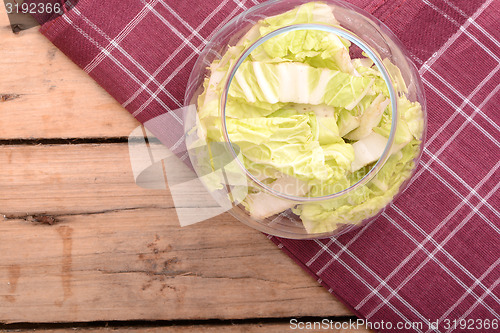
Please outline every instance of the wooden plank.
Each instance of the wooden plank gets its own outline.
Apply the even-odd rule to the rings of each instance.
[[[0,322],[57,322],[146,319],[150,320],[205,319],[215,318],[230,319],[264,317],[324,316],[351,315],[349,311],[260,233],[243,225],[227,214],[190,227],[179,228],[169,191],[144,190],[134,184],[129,165],[127,146],[123,144],[98,145],[0,146],[0,189],[0,311]]]
[[[139,333],[155,333],[170,332],[168,333],[201,332],[205,333],[218,332],[228,333],[239,332],[251,333],[255,332],[278,333],[293,331],[290,327],[290,323],[257,323],[255,324],[216,325],[218,324],[210,325],[164,326],[162,327],[143,327],[139,328],[135,327],[119,327],[118,329],[122,332]],[[110,327],[108,328],[76,328],[66,329],[44,330],[44,333],[84,332],[91,332],[104,333],[117,330],[117,328]],[[363,328],[348,329],[350,328],[343,329],[328,328],[327,331],[334,333],[368,333],[373,332]],[[28,332],[25,330],[16,330],[16,332]],[[341,323],[336,324],[341,326]],[[315,330],[316,332],[321,330]]]
[[[0,163],[2,172],[0,174],[0,212],[6,215],[21,215],[29,212],[33,214],[52,214],[93,213],[102,211],[159,207],[164,208],[173,207],[173,202],[167,192],[141,189],[134,182],[130,165],[127,144],[94,144],[92,145],[20,145],[0,146]]]
[[[0,139],[34,138],[113,137],[128,136],[133,129],[138,126],[138,122],[118,103],[41,34],[38,27],[14,34],[11,30],[4,6],[0,6]]]

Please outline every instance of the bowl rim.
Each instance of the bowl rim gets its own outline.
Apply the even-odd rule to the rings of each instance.
[[[398,121],[398,116],[397,95],[391,77],[382,61],[376,51],[356,35],[343,27],[317,23],[305,23],[303,24],[293,24],[275,30],[261,37],[246,48],[229,70],[220,100],[220,116],[222,133],[227,149],[245,175],[249,179],[260,189],[274,196],[290,201],[302,203],[309,202],[318,202],[334,199],[348,194],[367,184],[381,170],[385,163],[391,155],[391,151],[394,144]],[[314,197],[306,197],[291,195],[275,190],[262,182],[248,170],[238,156],[229,137],[226,120],[226,109],[230,86],[235,76],[237,71],[241,65],[255,49],[267,41],[279,35],[290,32],[301,30],[312,30],[328,32],[347,39],[362,49],[375,64],[379,70],[384,80],[389,91],[392,117],[390,134],[381,156],[368,172],[359,181],[345,189],[329,195]]]
[[[419,139],[419,151],[413,159],[414,165],[409,175],[399,186],[398,192],[393,196],[390,202],[397,200],[415,179],[414,177],[418,169],[418,165],[421,161],[427,138],[428,128],[428,115],[426,94],[422,80],[417,67],[406,47],[401,41],[397,35],[375,16],[359,7],[343,0],[320,0],[328,5],[352,11],[362,16],[364,20],[370,21],[383,39],[389,39],[393,45],[404,59],[407,65],[408,77],[412,81],[406,83],[414,86],[415,100],[419,102],[421,106],[423,121],[423,130]],[[255,218],[248,219],[248,213],[243,216],[241,211],[234,206],[227,212],[235,217],[238,221],[256,230],[278,237],[301,240],[308,239],[324,239],[344,233],[344,231],[336,229],[324,232],[309,233],[287,230],[274,226],[270,226]],[[223,25],[219,30],[215,32],[206,44],[205,49],[209,48],[213,45],[218,45],[218,40],[222,40],[232,25],[247,22],[254,24],[258,21],[247,17],[261,9],[271,5],[275,5],[281,2],[297,6],[314,0],[268,0],[247,9],[241,13],[236,15]],[[217,51],[207,51],[203,50],[195,63],[189,77],[185,92],[184,105],[198,104],[195,99],[200,88],[199,73],[207,70],[212,60],[206,59],[213,55],[221,57]],[[348,223],[352,228],[343,230],[349,231],[363,227],[377,219],[392,203],[388,203],[377,212],[354,224]],[[186,126],[185,130],[191,129]]]

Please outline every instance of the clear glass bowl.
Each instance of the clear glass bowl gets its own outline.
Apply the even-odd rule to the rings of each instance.
[[[223,80],[224,88],[218,98],[217,128],[221,138],[217,143],[207,139],[207,131],[200,123],[197,111],[201,107],[200,98],[204,92],[204,82],[212,75],[210,66],[214,61],[221,60],[230,47],[238,44],[260,20],[289,11],[311,1],[299,0],[269,1],[253,7],[233,19],[215,34],[199,56],[189,79],[185,96],[185,106],[196,105],[195,111],[185,118],[186,139],[190,158],[196,172],[214,198],[236,218],[249,226],[266,233],[285,238],[300,239],[323,238],[344,233],[370,222],[382,213],[386,206],[405,189],[419,161],[422,151],[427,128],[424,89],[417,71],[397,37],[381,22],[369,14],[345,2],[335,0],[319,1],[331,7],[337,22],[322,17],[314,18],[312,22],[285,26],[255,40],[253,44],[238,50]],[[226,104],[234,77],[243,61],[259,46],[271,39],[291,32],[304,30],[329,32],[351,41],[350,55],[361,57],[361,50],[372,59],[385,81],[389,92],[392,117],[390,133],[381,155],[368,172],[357,182],[351,186],[323,196],[309,196],[306,191],[290,191],[273,183],[269,184],[261,175],[247,169],[242,153],[238,146],[232,143],[227,128]],[[399,118],[397,98],[403,95],[411,102],[420,102],[423,125],[418,152],[411,163],[410,171],[406,168],[404,178],[395,189],[388,189],[389,194],[380,199],[377,205],[368,205],[354,218],[329,218],[326,227],[305,228],[307,221],[294,213],[291,208],[307,204],[339,207],[352,198],[362,196],[365,190],[377,181],[377,177],[394,151],[397,122]],[[258,202],[266,202],[277,207],[276,214],[250,214],[246,203],[248,196],[259,194]],[[394,78],[385,59],[399,68],[408,89],[404,92],[394,88]]]

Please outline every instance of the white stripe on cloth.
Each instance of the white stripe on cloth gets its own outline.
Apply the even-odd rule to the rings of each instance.
[[[155,71],[152,76],[155,77],[172,61],[185,46],[188,40],[190,40],[194,37],[195,33],[194,31],[185,39],[169,56]],[[222,8],[229,0],[223,0],[218,7],[211,12],[199,26],[195,30],[197,34]],[[121,105],[125,107],[135,100],[140,94],[143,90],[142,88],[136,91],[126,102]],[[193,52],[189,57],[188,61],[185,60],[181,65],[176,68],[178,69],[183,68],[185,64],[195,56]],[[221,25],[219,25],[210,36],[218,30]],[[150,81],[146,81],[146,85],[150,83]],[[166,82],[161,84],[165,87]]]
[[[397,293],[419,272],[452,237],[473,217],[482,205],[480,201],[477,206],[472,211],[464,220],[460,222],[458,226],[452,230],[431,254],[431,256],[427,256],[426,259],[421,262],[418,267],[403,280],[385,300],[389,302],[392,297],[397,297]],[[442,227],[448,223],[451,218],[457,213],[464,204],[462,201],[440,224],[429,235],[429,237],[433,237]],[[386,302],[382,302],[366,316],[367,319],[374,315]],[[365,304],[367,300],[373,296],[374,291],[368,295],[368,296],[354,308],[358,309],[362,306],[361,303]],[[414,256],[419,250],[428,240],[427,238],[409,255]],[[404,265],[400,265],[385,279],[388,280],[398,272]],[[500,185],[498,183],[493,190],[488,193],[485,199],[489,199],[496,191]],[[491,172],[477,185],[482,185],[493,173],[494,170],[489,171]],[[494,316],[498,317],[498,314],[490,307],[485,305],[485,308],[489,310]],[[471,295],[477,299],[479,299],[478,295],[471,290]],[[376,289],[379,289],[386,285],[380,284]],[[467,199],[470,199],[471,193]],[[460,284],[457,280],[456,282]]]
[[[336,254],[318,240],[314,240],[317,244],[324,248],[325,253],[326,252],[346,269],[356,278],[362,283],[376,295],[378,296],[383,304],[386,305],[398,315],[406,322],[410,322],[398,309],[379,293],[379,290],[377,290],[362,277]],[[374,272],[370,269],[360,260],[347,249],[336,239],[332,238],[336,245],[340,247],[350,256],[361,266],[382,284],[385,282]],[[429,325],[429,321],[417,311],[404,299],[399,295],[394,296],[414,314],[418,316],[421,320]],[[384,286],[391,292],[393,291],[391,287],[385,284]],[[422,332],[421,330],[417,329],[417,332]],[[371,317],[364,317],[368,320]]]
[[[113,40],[105,49],[109,54],[113,50],[116,45],[120,43],[123,39],[127,37],[132,30],[146,17],[151,8],[158,3],[158,0],[154,0],[150,3],[153,5],[143,7],[139,13],[127,24]],[[89,73],[97,67],[106,57],[106,52],[102,51],[84,68],[85,73]],[[78,10],[76,8],[72,10]]]
[[[484,291],[488,291],[488,288],[477,278],[461,264],[432,237],[431,237],[424,231],[411,219],[398,208],[394,206],[394,210],[397,212],[425,237],[425,241],[430,241],[435,247],[435,249],[442,253],[460,269],[464,273],[471,279],[474,283],[472,288],[479,285]],[[388,220],[411,240],[430,258],[458,283],[465,289],[469,289],[469,287],[452,272],[448,268],[448,267],[441,262],[431,253],[424,247],[425,243],[420,243],[407,231],[399,225],[396,221],[386,214],[384,212],[384,215]],[[494,294],[491,296],[500,304],[500,299]]]
[[[453,192],[456,196],[462,200],[465,200],[465,197],[454,187],[447,181],[438,173],[430,167],[426,167],[424,163],[419,163],[426,169],[444,185]],[[480,201],[484,203],[487,201],[476,193],[478,192],[474,189],[468,194],[473,195],[474,195],[479,198]],[[493,226],[494,226],[489,219],[482,214],[483,213],[478,212],[478,216],[482,218],[485,222]],[[465,202],[469,207],[473,209],[475,207],[469,202],[471,201],[467,200]],[[492,171],[496,171],[497,166]],[[494,229],[497,230],[496,226]]]
[[[368,227],[376,221],[376,219],[374,219],[371,221],[361,230],[353,237],[344,246],[346,249],[358,239]],[[323,246],[306,264],[308,267],[312,265],[319,257],[324,251],[324,250]],[[335,260],[332,257],[316,274],[320,274],[330,266]],[[328,249],[332,244],[333,246],[334,240],[339,236],[333,236],[335,237],[331,237],[329,241],[326,245]],[[342,248],[337,255],[340,256],[344,250]]]
[[[464,199],[445,219],[443,219],[431,233],[427,235],[423,242],[418,245],[405,259],[385,278],[388,282],[406,263],[418,253],[419,249],[423,248],[424,245],[447,224],[450,219],[466,204]],[[477,191],[491,176],[495,171],[493,168],[477,185],[475,189]],[[355,306],[355,309],[358,310],[374,295],[371,293],[365,297],[362,301]],[[469,200],[473,193],[470,193],[465,199]],[[442,248],[444,244],[438,245]],[[438,246],[436,244],[436,249]],[[376,288],[381,288],[382,286]],[[393,204],[393,206],[397,206]]]
[[[119,45],[119,41],[112,40],[108,35],[92,22],[84,15],[77,9],[75,7],[74,12],[80,17],[95,31],[104,38],[112,45],[133,64],[144,74],[148,77],[148,84],[152,81],[158,86],[160,86],[160,84],[141,64],[124,49]],[[178,107],[182,107],[179,101],[166,89],[162,89],[162,92],[166,94]],[[146,83],[144,83],[140,86],[146,86]],[[107,52],[111,52],[112,50],[107,50]]]
[[[428,1],[426,0],[421,0],[442,15],[461,30],[462,30],[465,35],[466,35],[495,60],[495,61],[500,62],[500,59],[497,54],[496,54],[483,44],[478,38],[468,31],[452,18],[450,17],[440,9]]]
[[[429,169],[430,173],[437,178],[463,201],[472,209],[474,210],[475,208],[473,204],[471,204],[470,200],[462,195],[443,178],[440,174],[435,172],[433,169]],[[490,226],[494,230],[500,235],[500,229],[489,219],[481,212],[477,211],[477,215]],[[499,167],[498,163],[489,171],[494,173]],[[483,205],[488,201],[484,198],[479,197],[481,199],[479,200]],[[469,193],[471,197],[478,192],[474,189]]]
[[[112,55],[107,51],[96,41],[69,18],[65,15],[63,15],[62,18],[90,42],[100,50],[104,50],[104,52],[108,57],[111,60],[131,78],[135,82],[139,85],[142,85],[142,82],[127,68]],[[155,98],[155,99],[161,106],[167,110],[171,110],[161,99]],[[151,94],[153,93],[149,88],[145,87],[146,91]]]
[[[180,158],[181,161],[183,161],[187,159],[189,155],[187,151],[186,153],[183,154]]]
[[[191,33],[195,35],[206,45],[208,42],[203,36],[198,33],[200,32],[195,29],[188,23],[174,10],[166,3],[162,0],[159,0],[159,3],[166,9],[182,24],[187,28],[193,32]],[[191,39],[185,38],[189,41]]]
[[[491,291],[493,291],[500,283],[500,276],[491,286],[488,292],[483,293],[483,295],[481,295],[480,299],[475,302],[457,321],[459,323],[470,315],[470,313],[476,309],[479,304],[483,304],[484,307],[484,299],[487,295],[491,295]],[[452,332],[453,328],[453,326],[451,327],[445,332],[447,333]],[[474,318],[475,321],[478,318]],[[498,319],[499,317],[495,318]]]
[[[238,6],[244,10],[248,9],[241,1],[237,0],[233,0],[234,3],[238,5]]]
[[[430,139],[426,141],[426,147],[430,146],[430,145],[441,133],[456,117],[457,115],[463,113],[463,108],[467,105],[467,101],[470,101],[475,95],[493,76],[500,68],[499,64],[493,71],[489,73],[486,77],[464,100],[461,105],[457,108],[455,112],[447,118],[446,122],[441,125],[435,132]],[[470,116],[472,119],[481,109],[493,96],[498,90],[499,86],[497,85],[494,89],[482,102],[478,107],[473,108],[474,112]]]
[[[496,262],[487,269],[474,283],[457,301],[457,302],[448,309],[438,320],[438,322],[443,322],[444,319],[448,317],[451,312],[458,306],[462,303],[465,298],[470,294],[470,290],[473,290],[478,284],[482,280],[488,276],[493,270],[499,266],[500,262],[500,257]],[[486,295],[495,296],[493,292],[494,285],[491,287],[486,289],[484,293],[480,297],[474,304],[482,303]],[[461,318],[462,319],[468,315],[464,314]],[[425,332],[428,333],[429,331]]]
[[[497,86],[478,107],[472,104],[470,101],[476,94],[496,73],[500,68],[500,63],[493,71],[489,73],[473,91],[466,97],[461,94],[440,76],[436,76],[438,79],[457,93],[464,100],[462,104],[458,107],[436,88],[425,79],[422,78],[423,82],[439,95],[452,106],[457,110],[447,119],[426,143],[424,149],[424,153],[428,154],[432,158],[426,163],[420,162],[424,167],[417,172],[408,185],[409,186],[426,170],[432,170],[428,168],[435,160],[441,165],[455,178],[465,187],[470,190],[482,201],[485,201],[479,194],[473,191],[472,187],[468,184],[440,160],[438,158],[441,154],[461,132],[466,126],[470,122],[477,125],[476,127],[484,134],[492,138],[490,134],[472,120],[476,114],[480,112],[484,114],[481,109],[493,96],[500,86]],[[458,130],[454,132],[452,136],[446,140],[446,141],[435,154],[431,153],[428,148],[430,145],[447,126],[455,119],[458,114],[460,114],[465,117],[465,121]],[[473,112],[470,116],[463,112],[463,108],[469,103],[473,108]],[[498,215],[498,212],[490,204],[486,202],[485,205]],[[463,198],[456,189],[453,189],[455,193],[458,193],[459,197]],[[451,185],[446,182],[444,183],[451,189]],[[493,142],[496,143],[496,141],[493,137]],[[417,61],[422,62],[417,57]]]
[[[469,123],[464,122],[448,139],[440,148],[434,155],[439,156],[449,145],[461,132],[467,125]],[[497,93],[500,88],[500,86],[497,86],[485,99],[478,107],[481,108]],[[427,169],[421,168],[410,181],[408,185],[409,186],[417,179],[421,176],[420,175]],[[432,164],[433,160],[431,160],[423,165],[428,167]],[[475,110],[471,116],[473,118],[476,112]],[[427,142],[425,150],[429,144]],[[443,124],[442,127],[446,125]]]
[[[435,263],[465,290],[467,295],[471,293],[472,289],[479,285],[484,291],[488,291],[488,288],[481,282],[482,278],[477,278],[474,276],[467,270],[452,256],[443,248],[431,237],[426,236],[426,240],[430,239],[433,244],[436,248],[437,252],[441,252],[444,254],[457,265],[461,271],[466,273],[474,282],[470,288],[460,279],[444,264],[435,257],[435,253],[430,252],[420,243],[407,231],[402,227],[392,218],[385,214],[384,216],[399,230],[404,234],[414,243],[426,254],[428,258],[432,259]],[[498,298],[493,294],[492,294],[498,303]],[[490,266],[489,270],[493,269]],[[474,296],[477,298],[477,295]],[[458,305],[457,303],[455,307]]]
[[[432,237],[428,234],[415,222],[403,212],[400,208],[395,205],[391,205],[391,208],[401,216],[407,221],[421,234],[425,237],[425,242],[419,243],[409,234],[406,236],[409,238],[420,248],[428,255],[431,256],[430,252],[424,247],[425,243],[429,241],[454,264],[472,280],[475,281],[474,286],[479,285],[483,290],[487,291],[487,287],[478,279],[458,261],[444,248]],[[434,261],[444,270],[447,270],[446,266],[432,256]],[[395,221],[386,214],[383,214],[387,219],[397,227],[401,228]],[[500,303],[500,299],[495,295],[493,295],[496,301]],[[400,229],[405,235],[407,232]]]
[[[500,218],[500,213],[492,206],[478,193],[467,183],[447,165],[433,154],[426,149],[426,153],[434,160],[444,169],[462,184],[469,191],[482,202],[487,207],[496,215]],[[464,199],[463,195],[444,179],[443,184],[445,184],[448,188],[452,189],[454,193],[456,193],[459,198]],[[423,163],[421,163],[425,169],[429,170],[434,175],[434,170],[430,168]],[[483,216],[481,217],[489,222],[490,221]]]
[[[303,225],[301,222],[297,221],[297,219],[288,212],[290,211],[286,210],[278,215],[272,220],[267,224],[270,226],[271,226],[279,222],[281,218],[282,219],[285,219],[290,222],[297,226],[302,227]]]
[[[467,98],[461,93],[446,80],[431,68],[427,70],[436,77],[459,97],[463,99],[463,103],[459,108],[462,112],[464,105],[469,105],[486,120],[498,131],[500,131],[500,126],[488,117],[484,112],[471,102],[471,99],[482,87],[488,81],[497,73],[500,68],[500,61],[495,68],[491,71],[473,91]]]
[[[196,47],[193,43],[192,45],[191,41],[186,39],[182,33],[178,31],[176,27],[173,25],[162,15],[153,7],[151,7],[150,10],[159,20],[163,23],[183,41],[186,41],[186,44],[190,46],[193,51],[198,54],[200,54],[201,50],[199,49],[202,47]],[[145,6],[149,6],[150,5],[144,1],[146,0],[140,0]]]
[[[473,22],[477,19],[477,18],[494,0],[487,0],[462,26],[459,25],[459,30],[455,34],[451,36],[445,44],[430,58],[424,63],[419,71],[422,76],[427,70],[435,61],[439,59],[442,54],[446,51],[453,42],[455,42],[462,33],[466,32],[466,28]],[[458,25],[458,23],[452,19],[447,15],[437,8],[426,0],[422,0],[422,1],[441,14],[445,16],[451,23],[455,22],[455,25]]]
[[[445,265],[435,257],[435,253],[445,250],[431,237],[431,243],[436,243],[436,252],[431,253],[421,244],[407,231],[402,227],[393,219],[389,216],[385,214],[384,216],[390,221],[392,225],[396,227],[399,230],[421,249],[427,256],[429,258],[432,260],[445,272],[465,290],[466,290],[466,294],[471,294],[473,287],[468,287],[464,282],[460,279]],[[483,289],[486,290],[488,289],[481,283],[479,279],[473,277],[474,282],[473,286],[475,286],[479,284],[482,285]]]
[[[465,113],[452,101],[444,94],[428,81],[424,78],[422,76],[422,81],[438,95],[451,106],[459,112],[465,119],[465,123],[469,123],[469,122],[473,125],[479,130],[487,137],[496,145],[500,147],[500,145],[498,141],[487,131],[481,126],[470,116]],[[477,110],[473,110],[476,112],[477,114]]]
[[[499,47],[500,47],[500,42],[497,41],[490,33],[485,30],[482,26],[475,22],[475,18],[470,17],[462,10],[454,4],[452,3],[448,0],[442,0],[452,8],[457,11],[460,15],[467,19],[470,23],[480,31],[489,39]],[[481,7],[485,6],[486,7],[494,0],[487,0]]]
[[[160,86],[158,89],[161,89],[165,87],[184,67],[195,55],[194,53],[191,53],[169,76]],[[238,10],[239,10],[237,6],[219,25],[214,29],[213,34],[221,27],[229,21],[235,14]],[[134,117],[140,114],[153,100],[152,96],[151,98],[146,101],[143,105],[136,110],[133,114]],[[208,37],[211,38],[212,34]]]

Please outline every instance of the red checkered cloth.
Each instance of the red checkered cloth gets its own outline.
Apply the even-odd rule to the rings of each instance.
[[[339,237],[321,240],[299,241],[268,237],[360,317],[368,319],[381,331],[415,332],[498,332],[500,323],[500,248],[499,148],[500,60],[500,2],[492,0],[349,0],[354,4],[374,14],[398,35],[418,67],[426,88],[429,118],[428,140],[417,172],[409,188],[375,221],[363,228]],[[81,0],[77,4],[64,15],[46,22],[40,31],[103,87],[141,122],[181,106],[188,77],[197,56],[215,31],[237,14],[259,2],[246,0],[206,0],[178,1],[156,0],[113,0],[103,1]]]

